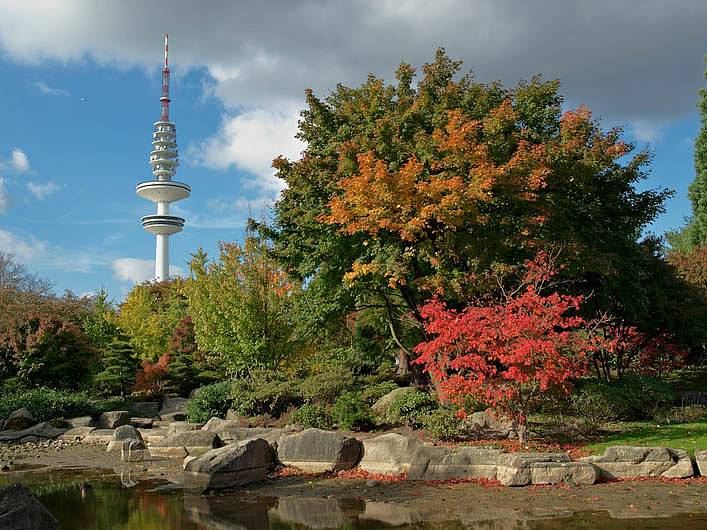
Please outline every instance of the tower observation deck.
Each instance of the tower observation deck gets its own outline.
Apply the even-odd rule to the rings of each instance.
[[[175,124],[169,120],[169,83],[170,73],[168,63],[168,35],[164,34],[164,66],[162,71],[161,116],[154,124],[152,147],[149,158],[149,162],[155,179],[139,183],[136,187],[136,192],[139,196],[156,204],[156,214],[144,216],[142,220],[143,229],[156,236],[155,281],[165,281],[169,279],[169,236],[181,231],[185,222],[183,218],[170,215],[169,204],[189,197],[192,189],[186,184],[173,181],[178,165],[178,155]]]

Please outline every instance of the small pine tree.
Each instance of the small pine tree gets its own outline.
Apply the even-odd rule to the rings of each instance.
[[[94,381],[98,389],[105,395],[119,395],[124,398],[128,391],[135,383],[136,371],[138,365],[135,353],[127,337],[123,334],[118,334],[110,343],[105,350],[102,361],[103,367],[103,371],[96,375]]]
[[[199,385],[197,378],[197,371],[194,366],[194,355],[198,350],[193,323],[191,317],[187,316],[181,320],[179,324],[174,328],[170,343],[170,355],[169,370],[167,374],[168,386],[169,390],[181,395],[187,395],[191,390]]]

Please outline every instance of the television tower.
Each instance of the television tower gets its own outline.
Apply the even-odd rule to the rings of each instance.
[[[164,34],[164,66],[162,72],[161,114],[159,120],[154,123],[152,150],[149,158],[154,180],[139,183],[136,188],[136,193],[141,197],[157,204],[157,214],[142,217],[143,229],[156,236],[155,281],[169,281],[169,236],[181,231],[185,222],[183,218],[169,214],[169,204],[187,198],[192,193],[189,185],[171,180],[175,175],[178,164],[178,155],[175,124],[169,120],[169,86],[170,72],[168,64],[168,35]]]

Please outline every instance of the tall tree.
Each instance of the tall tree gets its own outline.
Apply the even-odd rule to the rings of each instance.
[[[275,207],[274,226],[260,229],[275,240],[274,254],[288,271],[305,282],[307,296],[314,298],[311,321],[325,321],[328,317],[356,309],[376,307],[387,312],[391,334],[400,347],[400,362],[404,368],[410,348],[424,337],[420,307],[434,292],[451,301],[477,296],[485,287],[478,281],[480,273],[499,264],[519,264],[546,246],[563,244],[569,265],[563,273],[584,279],[586,290],[600,290],[607,296],[628,277],[624,261],[634,250],[642,230],[661,210],[667,191],[638,191],[634,185],[644,178],[649,156],[621,140],[621,130],[602,131],[585,107],[562,114],[558,82],[535,78],[508,90],[498,83],[480,84],[470,76],[457,77],[461,65],[439,49],[433,62],[424,66],[417,87],[413,86],[414,68],[401,63],[394,87],[372,76],[359,88],[340,86],[323,101],[308,90],[298,137],[308,144],[300,161],[274,160],[274,167],[287,186]]]

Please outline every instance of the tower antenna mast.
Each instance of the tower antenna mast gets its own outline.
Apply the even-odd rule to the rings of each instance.
[[[164,66],[162,72],[162,94],[160,99],[161,103],[161,114],[160,121],[169,122],[169,105],[170,101],[169,94],[170,72],[168,62],[168,53],[169,49],[168,42],[169,38],[167,32],[164,35]]]

